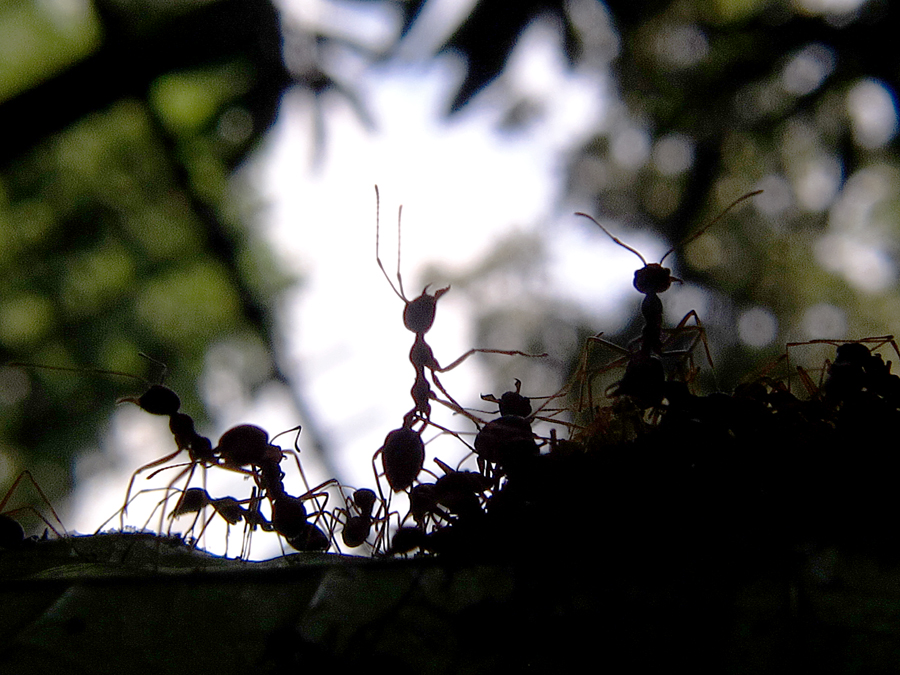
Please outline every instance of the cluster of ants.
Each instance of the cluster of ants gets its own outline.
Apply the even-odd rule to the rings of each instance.
[[[333,479],[311,489],[301,466],[297,439],[292,450],[281,449],[262,428],[244,423],[225,432],[216,445],[196,431],[193,418],[180,410],[179,396],[161,384],[153,384],[142,396],[124,398],[152,415],[168,416],[176,450],[139,468],[132,476],[119,517],[122,528],[138,475],[179,468],[159,504],[161,533],[170,495],[179,495],[168,517],[194,516],[188,531],[197,542],[217,515],[230,526],[244,522],[244,555],[254,529],[275,533],[298,551],[342,551],[365,546],[375,555],[393,556],[417,551],[447,555],[521,552],[522,545],[585,539],[585,526],[595,526],[593,535],[641,551],[648,541],[678,545],[709,541],[710,533],[747,545],[747,538],[834,533],[836,521],[844,522],[843,533],[861,531],[860,520],[879,523],[888,502],[870,495],[886,493],[900,463],[874,439],[900,419],[900,380],[876,350],[889,344],[900,355],[892,336],[851,341],[823,340],[790,344],[784,357],[732,394],[691,392],[698,369],[692,354],[701,343],[711,366],[712,360],[702,324],[692,310],[673,328],[664,328],[661,294],[680,281],[662,264],[675,246],[657,263],[650,263],[587,214],[578,213],[594,222],[616,243],[637,255],[644,266],[635,272],[634,286],[644,297],[640,307],[644,325],[639,338],[622,348],[597,335],[589,339],[572,381],[534,408],[516,379],[515,391],[481,397],[498,405],[498,416],[487,420],[456,402],[438,378],[476,353],[543,358],[516,350],[474,349],[442,367],[425,339],[435,320],[436,306],[449,287],[407,298],[400,273],[399,240],[396,287],[382,264],[379,251],[380,218],[376,226],[376,261],[392,289],[404,304],[403,325],[415,335],[409,357],[415,373],[411,408],[372,457],[375,489],[346,487]],[[425,469],[425,429],[456,437],[475,459],[472,468],[453,467],[435,457],[442,476]],[[244,476],[253,484],[249,497],[215,497],[191,483],[197,469],[230,471]],[[838,353],[817,378],[799,366],[791,373],[790,350],[812,343],[835,345]],[[432,405],[438,404],[475,425],[474,442],[432,420]],[[282,462],[291,455],[304,482],[304,491],[294,496],[285,488]],[[24,537],[8,513],[0,518],[0,547]],[[621,356],[597,368],[589,366],[591,347],[600,344]],[[604,404],[594,403],[596,378],[625,369],[620,379],[602,391]],[[742,197],[680,245],[693,241],[754,191]],[[392,496],[405,492],[409,507],[405,516],[391,508]],[[538,435],[531,426],[537,419],[549,423],[549,436]],[[338,491],[342,505],[328,510],[329,492]],[[798,377],[807,395],[799,398],[791,389]],[[846,447],[853,447],[865,461],[849,461]],[[186,464],[170,464],[183,452],[189,457]],[[568,439],[557,438],[557,426],[571,432]],[[786,363],[788,377],[772,375]],[[552,408],[562,398],[570,405]]]

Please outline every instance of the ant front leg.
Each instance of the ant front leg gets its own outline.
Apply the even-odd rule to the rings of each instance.
[[[164,464],[172,460],[182,452],[181,447],[173,452],[163,457],[148,463],[140,467],[132,473],[126,492],[125,499],[123,503],[123,507],[120,512],[120,529],[124,530],[125,524],[125,518],[128,505],[132,502],[131,493],[136,479],[138,475],[145,471]]]

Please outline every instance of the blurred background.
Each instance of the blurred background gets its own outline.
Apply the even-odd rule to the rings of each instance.
[[[549,353],[545,360],[479,354],[441,378],[463,405],[496,410],[478,396],[510,390],[518,377],[527,396],[551,395],[570,379],[586,336],[598,333],[622,345],[640,333],[639,295],[630,285],[640,261],[574,212],[587,211],[652,263],[748,190],[764,189],[666,262],[684,282],[662,296],[670,326],[694,308],[707,328],[718,386],[727,390],[784,352],[786,342],[900,333],[900,296],[897,292],[898,223],[897,92],[900,63],[892,43],[899,8],[886,0],[689,0],[641,3],[591,0],[261,1],[231,0],[2,0],[0,17],[0,360],[86,369],[82,372],[0,367],[0,497],[23,469],[29,468],[71,531],[92,532],[121,508],[132,471],[175,450],[166,421],[115,401],[163,380],[181,395],[183,407],[213,441],[236,423],[258,424],[272,435],[302,424],[297,446],[311,483],[334,477],[353,486],[373,485],[371,457],[410,406],[412,336],[401,324],[402,305],[375,265],[376,183],[381,189],[381,257],[390,275],[397,271],[397,214],[403,204],[402,269],[406,297],[449,284],[428,340],[444,365],[472,347]],[[141,528],[162,493],[146,492],[129,510],[126,524]],[[428,449],[454,464],[466,451],[457,440],[443,436]],[[47,514],[38,494],[23,484],[3,510],[30,504]],[[247,497],[247,485],[232,475],[209,493]],[[100,374],[87,368],[127,372],[142,380]],[[446,425],[465,432],[465,423],[447,416]],[[253,551],[274,554],[277,543]]]

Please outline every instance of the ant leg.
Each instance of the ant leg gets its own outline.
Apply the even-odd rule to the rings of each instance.
[[[63,533],[67,535],[67,530],[44,492],[38,484],[29,470],[26,469],[21,472],[13,482],[0,502],[0,511],[1,513],[15,491],[24,479],[28,479],[50,511],[56,521],[62,529]],[[27,507],[43,520],[54,533],[59,537],[63,536],[42,516],[32,507]],[[19,508],[14,511],[19,511]]]
[[[695,332],[696,335],[687,347],[683,349],[663,351],[662,356],[685,356],[689,364],[689,369],[693,371],[693,360],[692,353],[698,342],[702,342],[706,356],[712,372],[714,384],[715,384],[715,368],[705,330],[695,310],[690,310],[674,328],[663,330],[668,336],[663,343],[663,347],[674,339],[678,334],[686,332]],[[688,325],[688,321],[693,319],[695,323],[692,327]]]
[[[138,468],[131,476],[127,490],[120,517],[120,529],[124,529],[124,520],[127,509],[127,505],[131,502],[130,497],[136,477],[144,471],[160,465],[172,460],[182,452],[181,447],[175,451],[159,459],[153,461]]]
[[[202,466],[204,470],[204,480],[205,478],[205,466],[198,462],[194,461],[183,464],[160,468],[149,475],[147,479],[151,479],[160,473],[167,470],[174,468],[184,467],[166,487],[170,490],[176,490],[175,485],[181,478],[187,475],[188,477],[182,493],[188,490],[193,473],[198,465]],[[163,530],[165,509],[168,498],[168,494],[163,500],[163,506],[160,518],[158,532],[161,537]],[[170,525],[167,534],[171,534],[171,523]]]
[[[430,368],[435,372],[446,372],[455,368],[475,353],[483,353],[502,354],[512,356],[518,355],[533,358],[541,358],[549,356],[547,353],[536,354],[532,354],[516,350],[503,350],[478,348],[476,349],[471,349],[458,358],[447,366]]]
[[[594,411],[593,392],[593,382],[596,377],[615,368],[625,365],[633,355],[631,351],[601,337],[603,333],[588,337],[583,348],[581,362],[573,377],[573,381],[579,384],[579,392],[578,411],[585,411],[584,400],[586,392],[588,403],[587,409]],[[587,366],[590,358],[591,345],[601,345],[622,355],[617,359],[598,368],[591,369]]]

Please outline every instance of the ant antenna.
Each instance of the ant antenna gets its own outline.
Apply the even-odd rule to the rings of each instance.
[[[395,287],[390,277],[386,271],[381,261],[379,253],[380,233],[380,195],[378,186],[375,184],[376,200],[376,262],[387,280],[393,291],[406,303],[407,301],[404,293],[400,268],[400,261],[401,249],[400,245],[402,208],[402,204],[399,208],[398,213],[398,240],[397,263],[397,276],[399,288]]]
[[[167,372],[168,367],[165,363],[143,352],[138,352],[138,356],[142,357],[155,364],[161,367],[161,371],[159,380],[159,384],[162,384],[165,379]]]
[[[589,214],[581,212],[576,212],[575,215],[587,218],[595,224],[615,242],[615,243],[637,255],[641,261],[646,266],[648,264],[642,254],[633,248],[629,246],[616,237],[611,233],[599,222]]]
[[[142,377],[133,374],[117,371],[93,368],[56,366],[23,362],[8,362],[4,366],[18,368],[31,368],[69,372],[77,372],[82,373],[86,372],[91,373],[124,377],[136,380],[146,384],[149,381]]]
[[[684,246],[698,238],[721,219],[730,211],[740,203],[749,198],[762,193],[764,191],[760,189],[745,194],[735,200],[730,204],[714,218],[695,233],[674,246],[666,252],[660,261],[660,264],[672,253],[678,248]]]
[[[720,220],[730,211],[741,202],[751,197],[762,193],[764,190],[757,190],[745,194],[732,202],[720,213],[696,232],[669,249],[663,256],[658,264],[661,266],[665,259],[678,248],[686,245],[699,237]],[[603,225],[590,215],[582,212],[576,212],[575,216],[582,216],[589,219],[595,224],[617,244],[637,255],[643,264],[647,266],[648,264],[642,254],[626,244],[609,232]]]

